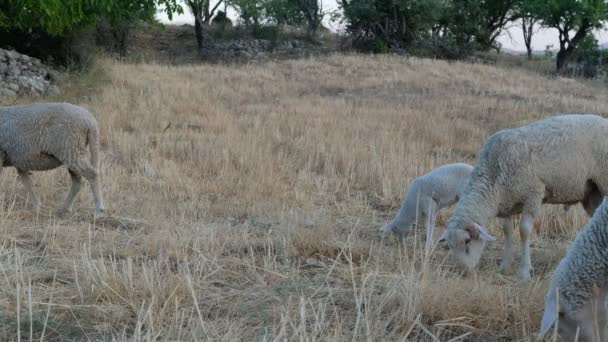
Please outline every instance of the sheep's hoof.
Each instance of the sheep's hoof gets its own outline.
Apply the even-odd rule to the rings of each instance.
[[[518,273],[519,279],[523,282],[527,282],[531,280],[531,276],[532,270],[530,269],[526,269],[524,270],[520,270]]]
[[[101,208],[99,209],[95,209],[93,213],[94,218],[97,218],[105,216],[106,211],[105,208]]]

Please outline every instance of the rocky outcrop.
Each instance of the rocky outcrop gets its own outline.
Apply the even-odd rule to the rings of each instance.
[[[52,82],[56,79],[57,75],[54,71],[45,65],[38,59],[10,50],[0,49],[0,97],[10,97],[20,95],[27,95],[42,96],[56,94],[60,91]]]

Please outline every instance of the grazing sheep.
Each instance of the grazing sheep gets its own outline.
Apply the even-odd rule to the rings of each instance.
[[[526,126],[499,131],[491,136],[484,145],[462,197],[457,204],[440,241],[447,241],[452,256],[462,265],[471,270],[478,264],[485,242],[496,240],[484,228],[494,216],[504,218],[521,213],[520,234],[522,245],[519,278],[525,281],[530,279],[532,268],[530,254],[530,237],[534,219],[539,213],[543,203],[572,205],[580,201],[590,217],[608,191],[608,120],[596,115],[585,114],[560,115],[537,121]],[[505,227],[505,256],[510,247],[511,231]],[[511,260],[503,260],[502,270],[509,267]]]
[[[425,226],[428,234],[431,234],[434,227],[435,219],[439,210],[450,207],[457,202],[465,185],[474,167],[464,163],[454,163],[440,166],[432,170],[426,174],[413,180],[406,192],[404,198],[401,208],[393,219],[383,226],[382,230],[386,232],[393,232],[397,239],[401,240],[409,231],[413,224],[420,222]]]
[[[14,166],[17,170],[20,180],[31,198],[33,206],[37,211],[41,205],[40,201],[34,192],[30,176],[30,171],[40,171],[53,169],[62,165],[66,166],[70,175],[72,183],[64,207],[60,211],[60,215],[71,211],[76,197],[80,189],[83,177],[90,183],[95,202],[95,213],[99,214],[105,210],[101,192],[98,170],[99,134],[97,122],[93,115],[83,108],[68,103],[37,103],[37,104],[0,107],[0,163],[1,167]],[[90,162],[85,159],[87,144],[90,152]]]
[[[436,213],[441,209],[451,206],[457,202],[464,185],[468,179],[473,168],[472,166],[464,163],[453,163],[444,165],[436,168],[424,175],[414,179],[407,190],[401,207],[393,220],[383,226],[385,232],[393,232],[398,239],[402,239],[414,223],[421,222],[429,229],[434,225],[435,217]]]
[[[567,253],[557,266],[552,276],[549,288],[546,294],[544,314],[541,322],[540,337],[544,336],[554,324],[558,322],[558,332],[563,341],[574,341],[578,328],[579,341],[606,341],[605,329],[606,325],[606,312],[605,301],[608,288],[608,201],[604,201],[587,224],[577,236],[568,249]]]

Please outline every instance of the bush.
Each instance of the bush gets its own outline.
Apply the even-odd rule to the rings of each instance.
[[[441,12],[440,7],[442,3],[438,0],[400,0],[396,1],[390,0],[341,0],[339,4],[343,12],[343,19],[347,32],[352,38],[356,48],[379,50],[388,50],[392,48],[404,48],[429,39],[433,26],[438,20],[438,16]]]

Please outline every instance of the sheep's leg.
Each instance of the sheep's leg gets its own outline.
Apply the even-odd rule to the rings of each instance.
[[[82,177],[73,171],[68,169],[71,179],[72,184],[70,189],[64,206],[59,212],[59,216],[62,216],[72,211],[76,198],[76,197],[79,192],[81,188],[82,181]]]
[[[597,314],[596,318],[597,324],[597,332],[599,335],[599,341],[606,341],[606,328],[605,330],[607,319],[605,302],[606,298],[606,294],[602,289],[597,299]]]
[[[523,281],[527,281],[531,279],[531,274],[532,268],[530,252],[530,236],[532,232],[534,219],[534,215],[528,212],[524,212],[521,218],[519,231],[522,248],[521,253],[521,258],[519,270],[519,278]]]
[[[91,190],[93,193],[95,200],[95,214],[101,214],[105,211],[105,207],[101,191],[101,187],[99,177],[97,174],[93,178],[88,180],[90,182],[91,186]]]
[[[19,178],[30,198],[31,199],[34,210],[38,211],[41,207],[41,203],[38,197],[35,193],[33,189],[33,186],[30,175],[30,172],[26,171],[18,170],[18,174]]]
[[[602,203],[603,199],[604,198],[602,194],[599,190],[595,189],[595,190],[588,194],[588,196],[581,201],[584,209],[590,218],[594,213],[597,207]]]
[[[7,159],[7,157],[6,152],[2,151],[0,151],[0,175],[2,172],[4,164]]]
[[[105,210],[105,208],[100,185],[99,175],[96,169],[92,167],[88,161],[82,159],[73,165],[68,165],[68,168],[78,175],[85,178],[89,182],[94,199],[95,203],[95,215],[102,214]]]
[[[426,209],[425,207],[426,216],[426,220],[425,224],[426,228],[426,240],[425,249],[427,256],[433,244],[433,234],[437,211],[437,204],[433,199],[429,200]]]
[[[504,242],[504,249],[503,258],[501,262],[500,269],[501,273],[506,273],[510,269],[513,260],[512,253],[512,240],[513,232],[512,217],[502,218],[502,226],[505,239]]]

